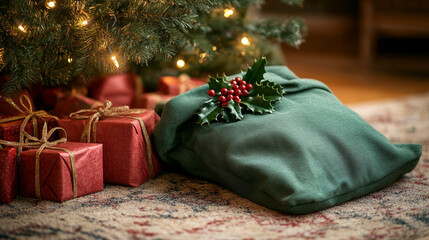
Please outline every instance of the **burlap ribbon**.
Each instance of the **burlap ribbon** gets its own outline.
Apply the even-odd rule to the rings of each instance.
[[[75,165],[75,160],[74,156],[72,152],[66,149],[52,146],[59,144],[67,142],[66,133],[64,129],[59,127],[52,128],[48,133],[47,129],[47,125],[45,121],[42,131],[42,135],[40,139],[29,134],[23,130],[22,130],[21,134],[27,138],[22,142],[14,142],[10,141],[0,140],[0,144],[8,146],[18,147],[18,148],[22,149],[23,147],[33,149],[38,149],[36,153],[35,170],[35,192],[37,198],[41,198],[40,189],[40,156],[41,152],[45,149],[49,149],[60,150],[67,152],[69,154],[71,167],[72,179],[73,197],[76,198],[77,196],[77,181]],[[65,134],[63,138],[50,142],[48,140],[56,130],[62,130]],[[21,153],[19,150],[19,154]]]
[[[91,143],[91,132],[93,136],[93,141],[95,144],[96,140],[97,123],[100,119],[111,118],[125,118],[137,120],[139,122],[146,147],[146,155],[149,171],[150,176],[153,177],[153,165],[151,155],[152,150],[150,138],[142,118],[129,116],[135,114],[140,114],[146,111],[145,109],[130,109],[128,106],[112,107],[112,103],[110,101],[106,101],[103,106],[97,109],[83,109],[76,112],[70,114],[70,117],[74,119],[84,120],[88,120],[85,126],[81,136],[81,142]]]
[[[41,110],[34,112],[33,111],[31,102],[28,96],[24,95],[19,96],[20,105],[23,107],[21,108],[10,98],[5,98],[5,100],[19,112],[26,115],[15,116],[6,118],[0,118],[0,123],[10,122],[23,119],[20,129],[19,142],[22,143],[24,139],[23,132],[25,132],[25,127],[30,119],[32,120],[33,124],[33,133],[36,138],[38,135],[37,117],[44,118],[53,118],[57,120],[59,119],[57,117],[49,114],[43,110]],[[23,147],[19,147],[19,151],[21,151]],[[23,102],[26,101],[27,105]]]

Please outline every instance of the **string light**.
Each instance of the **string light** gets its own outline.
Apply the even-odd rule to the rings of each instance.
[[[213,51],[216,51],[217,49],[216,45],[215,47],[214,45],[212,48]]]
[[[69,63],[72,63],[73,59],[69,57],[67,60]]]
[[[51,9],[55,7],[56,3],[54,0],[47,0],[45,4],[46,8]]]
[[[116,57],[113,52],[112,48],[109,46],[108,45],[107,49],[109,53],[111,56],[111,58],[114,64],[117,68],[119,68],[119,64],[116,58]]]
[[[228,9],[228,8],[224,10],[224,17],[227,18],[228,18],[234,14],[234,11],[232,9]]]
[[[23,27],[22,22],[18,21],[20,20],[14,19],[15,23],[18,25],[18,29],[23,32],[26,33],[26,29]]]
[[[244,37],[241,39],[241,43],[246,46],[249,46],[250,44],[250,42],[248,38],[246,37]]]
[[[181,59],[179,59],[176,63],[177,67],[179,68],[183,68],[185,65],[185,61]]]
[[[80,25],[85,26],[88,24],[88,20],[82,20],[80,23]]]

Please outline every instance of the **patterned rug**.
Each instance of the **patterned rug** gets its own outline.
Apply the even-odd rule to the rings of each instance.
[[[0,239],[151,239],[340,239],[429,239],[429,93],[394,100],[350,106],[394,143],[415,142],[423,144],[423,155],[416,169],[385,189],[329,209],[308,215],[289,215],[267,209],[238,196],[219,186],[178,173],[166,172],[136,188],[108,185],[103,192],[98,193],[61,203],[32,199],[18,198],[9,204],[0,204]]]

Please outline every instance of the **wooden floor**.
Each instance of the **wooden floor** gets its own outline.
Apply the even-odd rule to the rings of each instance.
[[[387,99],[419,93],[429,92],[429,72],[414,71],[410,71],[393,67],[365,67],[360,65],[357,57],[345,55],[333,55],[327,54],[292,51],[284,50],[286,65],[301,78],[310,78],[319,80],[326,84],[343,103],[347,104],[368,101]],[[377,66],[382,66],[379,62]]]

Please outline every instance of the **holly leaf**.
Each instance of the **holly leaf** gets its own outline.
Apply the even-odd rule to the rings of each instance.
[[[242,79],[248,83],[253,84],[253,85],[260,82],[260,81],[265,78],[263,76],[265,72],[266,74],[265,67],[265,66],[267,62],[265,57],[263,57],[259,60],[255,60],[254,64],[250,67],[249,67],[247,72]]]
[[[198,123],[202,125],[206,123],[208,124],[212,121],[216,121],[218,117],[221,113],[222,111],[222,107],[213,99],[209,99],[211,100],[206,101],[197,114],[199,118],[198,121]]]
[[[209,81],[208,84],[210,88],[211,89],[212,89],[217,93],[219,93],[220,92],[222,88],[229,88],[231,84],[228,81],[226,76],[224,75],[220,77],[218,75],[216,78],[212,77],[209,77]]]
[[[259,83],[255,84],[253,89],[248,93],[250,97],[259,95],[263,95],[265,101],[279,101],[283,96],[283,88],[280,84],[276,84],[267,80],[264,80]],[[245,101],[247,100],[242,99]]]
[[[272,103],[269,101],[267,101],[265,100],[263,95],[258,95],[254,97],[248,97],[247,100],[242,102],[247,108],[248,109],[254,113],[264,114],[268,113],[272,113],[274,111],[274,107]]]

